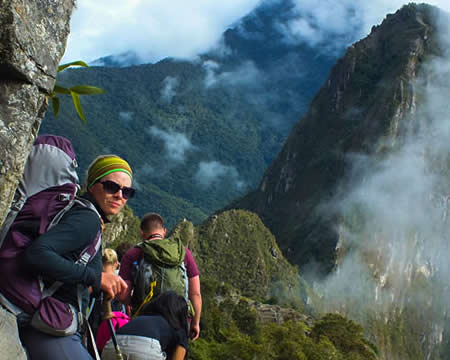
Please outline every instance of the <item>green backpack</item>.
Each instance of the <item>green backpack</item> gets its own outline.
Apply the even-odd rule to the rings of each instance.
[[[136,246],[143,250],[144,255],[135,272],[134,279],[134,289],[132,299],[132,306],[134,310],[133,316],[137,316],[145,304],[146,304],[164,291],[171,290],[184,297],[188,304],[192,313],[192,307],[188,298],[188,278],[186,268],[184,263],[185,253],[185,248],[181,240],[177,237],[170,237],[172,238],[156,239],[144,242]]]

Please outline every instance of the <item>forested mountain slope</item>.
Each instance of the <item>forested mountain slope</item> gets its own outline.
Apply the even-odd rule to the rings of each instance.
[[[216,48],[194,60],[188,61],[168,58],[157,63],[125,67],[105,67],[93,66],[87,69],[70,69],[60,73],[58,81],[65,85],[88,84],[99,86],[106,90],[106,94],[81,99],[87,122],[86,126],[79,120],[68,98],[63,100],[59,116],[55,120],[50,110],[39,131],[64,135],[72,140],[79,155],[80,170],[83,174],[92,158],[101,153],[112,152],[121,155],[129,160],[135,171],[135,181],[139,189],[136,198],[129,203],[138,216],[150,210],[159,212],[166,217],[170,226],[182,218],[186,218],[196,223],[237,197],[256,187],[267,167],[278,153],[292,126],[305,110],[313,95],[323,82],[336,58],[336,53],[326,55],[303,43],[286,43],[278,25],[291,17],[292,1],[286,0],[270,4],[266,2],[226,32]],[[120,64],[110,59],[105,64]]]
[[[385,19],[381,25],[373,28],[371,34],[348,49],[345,55],[333,68],[328,79],[315,97],[307,113],[294,128],[282,150],[265,174],[257,190],[231,205],[258,213],[277,238],[280,247],[289,260],[301,266],[302,274],[311,281],[323,300],[327,311],[336,311],[358,321],[376,344],[383,359],[397,360],[434,359],[449,359],[449,324],[448,207],[450,182],[449,113],[450,15],[428,5],[409,4]]]

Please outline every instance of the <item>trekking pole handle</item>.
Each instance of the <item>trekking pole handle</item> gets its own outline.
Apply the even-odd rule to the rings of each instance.
[[[107,322],[110,330],[111,336],[116,353],[116,358],[119,360],[123,360],[123,357],[119,346],[117,341],[114,327],[111,319],[115,316],[113,315],[112,311],[111,304],[112,299],[108,298],[105,295],[104,302],[104,318]]]
[[[111,304],[111,299],[108,299],[104,301],[104,319],[108,320],[112,318],[113,318],[114,314],[113,316]]]
[[[107,322],[108,322],[108,326],[110,330],[111,336],[116,353],[116,356],[117,360],[123,360],[123,357],[119,346],[117,340],[114,327],[111,319],[108,319]]]

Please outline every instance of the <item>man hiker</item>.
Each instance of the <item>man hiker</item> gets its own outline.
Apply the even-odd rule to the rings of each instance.
[[[128,250],[122,259],[119,274],[125,281],[129,287],[119,296],[119,300],[128,305],[132,302],[132,293],[134,289],[133,299],[135,297],[136,289],[139,285],[134,282],[138,281],[132,271],[138,266],[142,266],[142,263],[145,254],[145,245],[151,245],[150,242],[154,245],[165,238],[166,230],[162,216],[156,213],[149,213],[143,216],[140,226],[143,243]],[[193,309],[194,314],[190,321],[190,335],[193,341],[198,338],[200,331],[199,325],[202,307],[202,299],[200,289],[200,284],[199,271],[191,252],[188,248],[183,246],[182,249],[181,259],[187,274],[187,295]],[[169,238],[164,241],[171,242],[175,242],[176,239]],[[135,313],[139,304],[133,304]],[[153,273],[157,273],[156,269],[153,269]],[[163,290],[176,290],[166,288]],[[161,265],[156,263],[150,265]],[[151,294],[156,297],[157,294]]]
[[[102,289],[111,299],[124,292],[128,286],[117,274],[102,272],[102,255],[99,250],[85,266],[75,262],[81,250],[90,244],[103,229],[104,223],[108,223],[108,216],[117,214],[134,194],[134,190],[131,186],[132,182],[132,170],[126,161],[115,155],[103,155],[95,159],[88,169],[87,192],[81,197],[93,204],[98,214],[86,207],[75,204],[61,219],[55,226],[34,240],[24,252],[22,259],[23,265],[42,278],[63,283],[52,296],[64,303],[72,305],[76,310],[79,306],[79,287],[82,291],[82,309],[86,309],[89,298],[88,288],[92,287],[94,294],[98,294]],[[19,328],[20,338],[28,353],[29,357],[33,360],[41,359],[80,360],[92,359],[82,343],[82,335],[78,332],[69,336],[54,336],[46,334],[29,325]]]

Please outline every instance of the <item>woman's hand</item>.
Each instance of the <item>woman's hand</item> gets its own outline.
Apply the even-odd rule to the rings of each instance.
[[[117,295],[122,294],[128,287],[125,281],[119,276],[114,274],[102,272],[101,277],[101,283],[100,287],[106,294],[108,298],[113,299]]]

